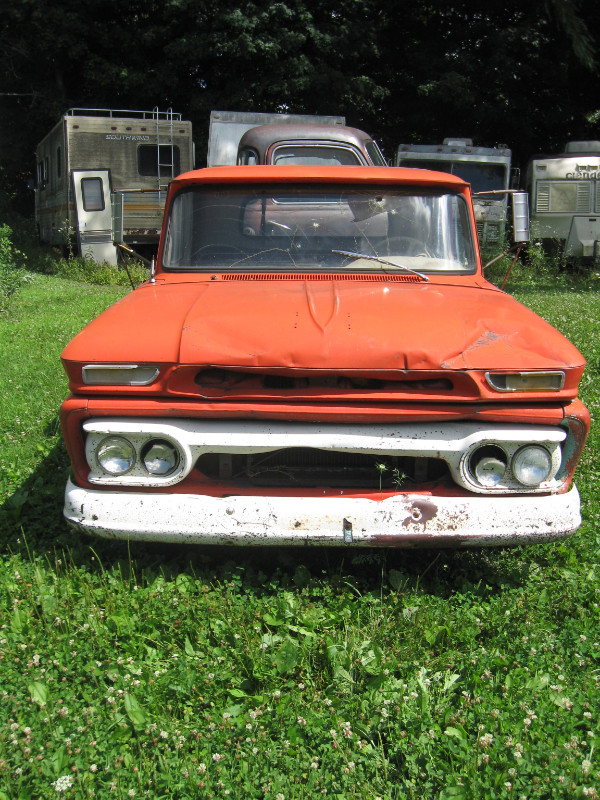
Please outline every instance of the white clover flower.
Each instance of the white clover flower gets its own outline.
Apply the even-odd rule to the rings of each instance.
[[[65,775],[60,777],[55,781],[51,785],[53,786],[56,793],[60,793],[65,792],[69,790],[73,784],[73,777],[69,775]]]
[[[221,754],[218,753],[214,753],[212,756],[212,760],[217,763],[222,759],[222,758]]]
[[[200,763],[197,768],[199,773],[201,774],[205,774],[207,770],[206,764],[204,763]]]
[[[582,763],[581,767],[583,775],[587,775],[591,769],[592,767],[591,761],[589,759],[585,759]]]

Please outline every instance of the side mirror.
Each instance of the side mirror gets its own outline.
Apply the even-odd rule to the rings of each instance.
[[[513,241],[516,243],[530,242],[529,200],[527,192],[513,192],[512,197],[513,231]]]

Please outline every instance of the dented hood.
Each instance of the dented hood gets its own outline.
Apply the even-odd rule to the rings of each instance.
[[[511,370],[560,369],[584,366],[584,359],[574,346],[552,327],[509,296],[492,287],[431,283],[409,283],[363,279],[349,280],[210,280],[202,278],[197,282],[144,285],[98,317],[67,346],[63,354],[65,361],[92,363],[170,363],[246,368],[347,371],[507,369]]]

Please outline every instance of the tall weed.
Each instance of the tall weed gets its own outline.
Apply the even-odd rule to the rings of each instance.
[[[5,311],[8,307],[11,300],[20,287],[27,278],[27,274],[21,265],[25,258],[22,253],[13,246],[11,239],[12,230],[8,225],[4,224],[0,226],[0,312]]]

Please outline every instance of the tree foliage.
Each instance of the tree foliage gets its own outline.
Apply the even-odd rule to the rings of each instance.
[[[77,0],[22,0],[5,8],[1,20],[0,162],[10,180],[21,179],[32,170],[35,146],[68,107],[173,108],[192,120],[200,152],[205,146],[211,109],[345,114],[350,124],[366,129],[380,140],[390,158],[399,142],[438,142],[447,135],[471,136],[480,144],[508,143],[521,163],[534,152],[559,150],[568,138],[598,138],[599,92],[595,79],[600,23],[600,6],[591,0],[489,0],[484,4],[470,0],[455,0],[451,4],[381,0],[286,0],[280,3],[255,0],[232,6],[209,0]]]

